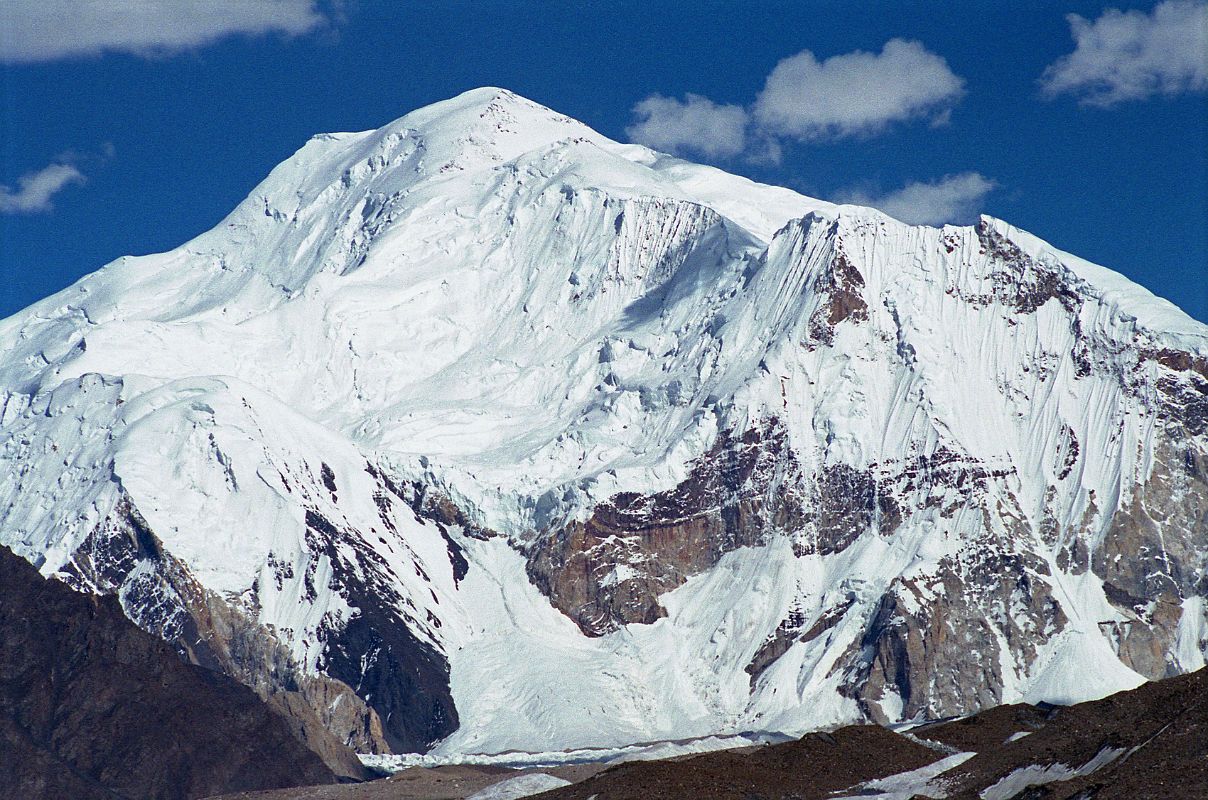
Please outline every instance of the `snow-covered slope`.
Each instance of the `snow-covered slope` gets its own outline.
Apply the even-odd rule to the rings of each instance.
[[[866,207],[836,206],[604,138],[583,125],[500,89],[480,89],[414,112],[375,132],[318,136],[276,169],[220,226],[167,254],[122,259],[0,324],[0,541],[81,589],[119,594],[129,615],[195,660],[233,674],[264,693],[293,692],[333,730],[361,748],[465,753],[597,747],[756,730],[793,732],[864,718],[889,721],[947,715],[1018,699],[1081,700],[1204,664],[1208,441],[1208,329],[1137,286],[989,217],[973,227],[909,227]]]

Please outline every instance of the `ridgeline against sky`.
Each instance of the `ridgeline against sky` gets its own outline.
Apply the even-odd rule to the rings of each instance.
[[[318,131],[372,129],[412,108],[482,85],[505,86],[584,121],[614,139],[635,141],[824,199],[872,204],[909,223],[971,222],[979,211],[1006,218],[1074,252],[1115,268],[1203,320],[1208,318],[1208,100],[1208,6],[1200,0],[1129,4],[1121,10],[1096,1],[938,4],[922,12],[912,3],[614,3],[566,6],[501,2],[404,5],[385,1],[259,0],[205,4],[160,0],[122,11],[55,0],[10,0],[0,7],[0,65],[4,94],[0,133],[0,315],[6,316],[119,256],[166,250],[212,226],[273,167]]]

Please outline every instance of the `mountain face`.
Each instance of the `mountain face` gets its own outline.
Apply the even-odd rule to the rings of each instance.
[[[169,642],[180,655],[296,707],[363,752],[550,750],[756,730],[794,733],[859,720],[886,722],[940,718],[1016,701],[1076,702],[1203,666],[1208,639],[1208,328],[1121,277],[988,216],[972,227],[910,227],[868,208],[832,205],[605,138],[583,125],[500,89],[480,89],[414,112],[375,132],[318,136],[272,172],[220,226],[167,254],[121,259],[0,324],[0,541],[77,590],[116,596],[130,619]]]
[[[166,800],[205,797],[222,792],[279,788],[311,783],[335,783],[335,774],[296,735],[289,717],[274,712],[244,686],[223,675],[183,663],[166,643],[136,628],[124,615],[116,598],[80,595],[57,581],[43,579],[31,565],[0,546],[0,754],[0,796],[33,800],[121,800],[127,798]],[[360,767],[352,753],[345,753],[346,769]],[[328,759],[338,764],[334,743]]]

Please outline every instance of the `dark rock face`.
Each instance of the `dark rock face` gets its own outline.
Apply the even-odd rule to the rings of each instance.
[[[457,728],[458,716],[449,691],[447,658],[415,632],[441,627],[440,619],[416,612],[415,603],[401,593],[387,563],[363,534],[325,516],[312,499],[319,492],[337,502],[340,481],[331,466],[324,464],[306,485],[304,470],[286,484],[305,504],[304,544],[309,557],[296,576],[294,563],[270,555],[268,566],[278,582],[299,579],[308,600],[328,591],[337,593],[356,612],[345,624],[332,624],[322,632],[324,646],[315,675],[301,668],[275,632],[256,622],[257,609],[225,600],[199,586],[184,565],[167,552],[127,496],[93,532],[63,572],[63,579],[84,591],[118,594],[130,619],[173,645],[184,660],[233,676],[295,720],[299,737],[325,757],[338,774],[359,778],[366,773],[348,747],[370,752],[421,751]],[[376,538],[389,536],[395,547],[410,550],[391,519],[396,504],[401,503],[418,517],[435,524],[444,536],[456,581],[464,577],[469,564],[444,525],[469,525],[456,507],[431,492],[402,489],[371,463],[365,468],[378,485],[374,495],[382,526]],[[316,585],[318,559],[325,558],[332,572],[328,585]]]
[[[901,522],[902,516],[912,510],[939,508],[942,517],[950,517],[963,507],[981,505],[992,482],[997,482],[1014,474],[1012,467],[994,467],[942,443],[929,452],[924,452],[902,460],[887,460],[871,465],[876,474],[877,500],[883,511],[882,533],[890,533]]]
[[[818,344],[829,346],[833,344],[835,327],[846,320],[857,323],[868,319],[868,306],[861,293],[861,289],[865,286],[864,278],[843,250],[842,240],[835,236],[834,243],[835,251],[826,269],[821,272],[814,281],[813,290],[822,297],[823,302],[810,318],[808,331],[812,347]]]
[[[292,561],[269,554],[268,564],[280,590],[283,581],[300,580],[306,601],[330,591],[356,610],[347,622],[327,624],[318,634],[324,645],[315,674],[302,669],[279,640],[276,632],[254,622],[257,608],[235,608],[208,592],[204,602],[163,603],[163,599],[186,595],[174,589],[182,581],[174,579],[170,592],[138,585],[143,578],[158,580],[171,569],[144,570],[133,582],[117,570],[124,607],[139,624],[177,645],[183,657],[233,675],[304,723],[306,742],[328,739],[341,754],[349,747],[368,752],[418,751],[456,729],[459,720],[448,687],[448,663],[444,656],[414,631],[441,627],[439,618],[418,613],[414,602],[401,593],[384,557],[373,548],[366,534],[324,514],[315,502],[316,492],[329,496],[333,505],[338,502],[340,483],[334,468],[322,462],[317,475],[304,468],[281,481],[303,502],[305,559],[297,571]],[[411,506],[413,514],[426,520],[459,513],[451,504],[436,505],[434,494],[426,505],[405,492],[372,463],[365,468],[378,485],[373,495],[382,528],[374,528],[375,539],[409,553],[410,547],[391,520],[398,502]],[[127,501],[114,527],[142,531],[122,538],[155,542],[154,535]],[[446,540],[455,580],[464,577],[469,563],[440,521],[434,521]],[[323,586],[316,571],[320,558],[330,565],[331,575]],[[161,620],[178,619],[191,634],[183,637]],[[364,772],[354,757],[351,764],[340,764],[358,776]],[[142,554],[119,560],[107,559],[125,569]],[[159,606],[154,614],[143,612],[145,605]],[[417,575],[430,581],[416,563]],[[176,570],[193,583],[180,565]]]
[[[1068,312],[1074,312],[1082,301],[1070,283],[1070,276],[1063,274],[1060,270],[1040,263],[1023,252],[1019,247],[996,231],[990,224],[983,220],[975,227],[982,253],[995,261],[996,268],[991,277],[993,288],[991,294],[965,297],[967,301],[976,304],[986,304],[997,301],[1021,313],[1031,314],[1050,300],[1056,299]]]
[[[1177,424],[1191,437],[1200,436],[1208,431],[1208,358],[1197,357],[1184,352],[1166,349],[1142,352],[1142,360],[1151,360],[1165,369],[1155,385],[1161,395],[1164,415]]]
[[[80,595],[58,581],[42,579],[35,568],[6,549],[0,548],[0,731],[4,757],[0,759],[0,782],[5,796],[28,798],[194,798],[229,791],[274,788],[336,780],[319,756],[296,739],[287,720],[259,700],[250,689],[218,673],[182,662],[168,644],[138,629],[124,615],[115,597]]]
[[[813,512],[809,517],[810,524],[795,537],[795,548],[798,554],[818,553],[824,555],[844,550],[867,531],[874,530],[887,534],[892,532],[901,521],[901,513],[895,498],[870,471],[856,469],[844,464],[824,466],[817,475],[812,506]]]
[[[987,518],[983,540],[943,562],[935,574],[895,581],[873,609],[856,611],[855,595],[812,614],[792,611],[760,645],[746,668],[753,687],[764,671],[795,644],[813,641],[857,613],[865,615],[863,636],[833,668],[844,672],[843,692],[857,701],[867,718],[883,723],[898,718],[928,719],[965,713],[1002,702],[1002,641],[1012,651],[1007,657],[1026,662],[1069,621],[1052,592],[1047,562],[1021,548],[1029,532],[1010,514],[1007,530],[992,534],[993,493],[1014,475],[1011,468],[988,465],[944,445],[908,459],[875,464],[864,471],[844,464],[823,465],[811,476],[803,475],[779,422],[773,419],[740,435],[721,435],[716,445],[695,463],[688,480],[670,491],[650,496],[618,495],[588,518],[539,541],[529,554],[529,576],[585,633],[598,636],[626,623],[649,623],[664,615],[657,596],[717,563],[721,556],[737,547],[765,545],[773,536],[787,536],[797,556],[839,554],[865,535],[892,538],[907,514],[937,510],[941,520],[972,511]]]
[[[287,716],[298,739],[321,756],[336,775],[359,779],[367,774],[348,744],[370,749],[381,736],[380,726],[349,687],[339,682],[304,674],[275,634],[197,583],[182,562],[167,553],[129,498],[123,495],[113,512],[97,526],[57,577],[80,591],[117,596],[128,619],[172,646],[183,660],[232,677],[255,691],[261,698]],[[333,719],[332,709],[339,709],[340,719]],[[349,733],[364,728],[360,736]]]
[[[1140,350],[1127,370],[1118,371],[1117,378],[1125,390],[1151,405],[1160,423],[1153,454],[1153,464],[1146,482],[1135,487],[1112,516],[1110,525],[1100,544],[1089,555],[1091,569],[1104,579],[1107,597],[1128,619],[1102,627],[1116,645],[1122,662],[1152,680],[1178,673],[1170,656],[1183,612],[1182,600],[1208,593],[1208,554],[1203,546],[1208,532],[1208,444],[1202,437],[1208,430],[1208,360],[1185,352],[1153,348]]]
[[[716,564],[721,556],[738,548],[766,543],[770,534],[800,529],[805,520],[799,469],[787,445],[787,434],[776,420],[737,436],[722,434],[709,452],[695,462],[689,478],[672,490],[649,496],[622,493],[596,508],[587,522],[576,522],[540,538],[528,553],[528,574],[535,584],[588,635],[601,635],[628,623],[651,623],[666,613],[657,601],[658,595],[681,584],[686,578]],[[835,540],[820,545],[841,549],[849,538],[844,527]]]
[[[455,583],[459,583],[468,573],[469,565],[462,548],[449,534],[449,527],[459,528],[464,535],[483,540],[499,535],[494,531],[480,525],[471,519],[453,501],[419,481],[405,483],[401,486],[392,480],[388,474],[371,464],[367,464],[366,471],[377,480],[381,488],[374,497],[382,517],[383,524],[391,531],[394,527],[388,517],[393,498],[400,500],[410,508],[417,518],[433,522],[445,541]]]
[[[382,720],[384,736],[391,749],[400,752],[423,750],[458,727],[458,718],[448,686],[449,665],[443,654],[418,638],[409,627],[422,624],[405,610],[408,605],[386,574],[384,560],[358,536],[346,534],[313,509],[306,516],[308,546],[313,552],[327,554],[345,600],[358,611],[346,625],[331,632],[319,666],[327,676],[357,689],[357,693]],[[356,563],[350,562],[340,551],[339,545],[356,550]],[[440,625],[439,620],[424,620],[426,624]]]
[[[319,675],[302,670],[275,632],[256,622],[256,610],[229,602],[200,586],[182,563],[167,552],[129,498],[123,495],[113,512],[97,526],[60,574],[65,582],[83,591],[118,595],[127,615],[144,629],[159,636],[174,647],[183,660],[235,677],[292,719],[298,738],[322,755],[338,774],[358,778],[367,774],[349,748],[372,752],[421,749],[457,728],[457,714],[448,691],[448,666],[444,656],[416,637],[408,626],[439,625],[439,620],[419,620],[404,610],[407,604],[384,571],[382,559],[358,532],[341,530],[314,508],[306,511],[306,546],[311,553],[329,558],[334,574],[331,586],[314,586],[314,574],[300,575],[312,598],[320,589],[336,591],[359,612],[345,627],[329,630]],[[381,490],[376,498],[388,534],[398,537],[389,518],[391,504],[399,500],[375,468]],[[338,488],[334,471],[324,463],[314,488],[336,496]],[[293,578],[293,565],[270,556],[268,565],[279,581]],[[454,541],[445,534],[456,569],[462,578],[468,566]]]

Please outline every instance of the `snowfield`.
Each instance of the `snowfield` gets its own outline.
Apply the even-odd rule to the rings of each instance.
[[[168,253],[121,259],[0,324],[0,543],[84,590],[119,593],[132,619],[177,643],[193,637],[200,603],[223,603],[283,647],[296,674],[341,680],[390,725],[411,726],[400,706],[379,706],[390,669],[373,667],[388,645],[348,633],[358,618],[378,632],[394,625],[444,671],[457,722],[444,709],[422,742],[442,764],[512,753],[550,753],[766,732],[796,734],[870,718],[902,722],[1000,702],[1078,702],[1136,686],[1156,671],[1182,672],[1204,665],[1206,607],[1192,575],[1204,567],[1204,523],[1154,509],[1201,502],[1206,441],[1189,409],[1197,363],[1208,363],[1208,328],[1118,275],[987,216],[977,227],[910,227],[871,209],[829,204],[623,143],[501,89],[480,89],[412,113],[374,132],[319,135],[279,166],[216,228]],[[782,427],[802,488],[805,523],[732,549],[657,597],[661,617],[588,636],[532,578],[529,553],[621,492],[650,497],[680,487],[723,434],[772,424]],[[846,469],[885,500],[842,547],[813,545],[828,508],[811,494],[814,477]],[[650,560],[636,550],[599,580],[610,592],[642,581]],[[1128,585],[1112,547],[1134,547],[1165,565]],[[874,684],[895,653],[918,685]],[[777,635],[784,648],[760,670],[750,667]],[[943,627],[953,655],[919,644]],[[1129,636],[1153,632],[1155,666]],[[464,516],[433,516],[435,496]],[[961,695],[966,668],[984,688]],[[1146,523],[1121,529],[1122,509]],[[882,643],[902,630],[900,651]]]

